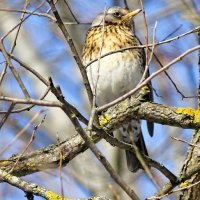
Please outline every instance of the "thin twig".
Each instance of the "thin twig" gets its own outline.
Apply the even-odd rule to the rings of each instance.
[[[52,83],[52,80],[49,76],[49,80],[47,80],[42,76],[38,72],[28,65],[22,61],[18,58],[13,55],[10,55],[12,59],[19,63],[20,65],[30,72],[42,82],[47,86],[50,87],[51,90],[54,95],[58,98],[59,97],[55,95],[59,95],[58,94],[57,90]],[[65,100],[65,104],[70,107],[73,112],[80,121],[87,125],[88,124],[88,120],[73,106],[66,101]],[[51,88],[52,86],[53,88],[53,89]]]
[[[86,72],[85,68],[82,63],[81,58],[80,58],[78,53],[75,47],[74,43],[67,30],[57,10],[53,1],[54,0],[47,0],[47,1],[49,4],[54,15],[57,20],[58,27],[59,27],[63,34],[65,38],[68,43],[71,50],[74,58],[78,66],[82,76],[83,80],[83,82],[85,86],[90,103],[91,106],[93,102],[93,96],[91,88],[89,82]]]
[[[126,9],[130,9],[129,8],[127,1],[128,0],[124,0],[124,4]]]
[[[149,65],[152,59],[154,54],[155,42],[156,29],[157,25],[157,21],[156,21],[154,26],[153,33],[153,45],[151,51],[150,49],[151,53],[150,56],[149,61],[146,62],[145,70],[144,71],[141,79],[139,83],[137,84],[140,84],[144,79],[145,81],[145,79],[149,73]],[[147,48],[149,48],[148,46]]]
[[[62,200],[64,200],[64,195],[63,180],[62,173],[62,169],[63,155],[64,157],[63,151],[60,145],[61,144],[58,134],[57,136],[57,142],[59,147],[60,153],[60,155],[59,168],[58,167],[59,171],[60,184],[61,192]]]
[[[148,63],[148,67],[153,57],[154,53],[155,44],[156,40],[156,31],[157,25],[157,21],[156,21],[154,26],[153,33],[153,43],[154,45],[152,47],[150,57]]]
[[[54,107],[62,107],[62,104],[60,102],[56,101],[40,100],[30,99],[26,99],[14,98],[10,97],[0,96],[0,101],[7,101],[11,102],[15,104],[29,104],[41,106]]]
[[[28,106],[23,108],[12,110],[11,113],[19,113],[25,111],[29,111],[36,105],[30,105],[32,106]],[[41,98],[38,99],[41,100],[42,100],[46,97],[50,90],[50,87],[48,87]],[[0,111],[0,114],[4,114],[7,112],[5,111]]]
[[[140,84],[135,88],[124,95],[109,103],[98,108],[97,109],[98,113],[99,112],[108,108],[117,103],[122,101],[133,94],[144,86],[149,82],[155,77],[159,75],[159,74],[163,72],[182,59],[189,54],[199,49],[200,49],[200,45],[198,45],[194,47],[190,49],[189,49],[173,60],[166,65],[162,68],[153,73]]]
[[[24,154],[27,150],[33,141],[35,137],[36,131],[41,125],[44,121],[46,116],[45,114],[43,118],[41,121],[38,125],[34,127],[30,140],[22,152],[18,157],[16,161],[13,166],[8,173],[10,174],[14,170],[18,163],[20,159]]]
[[[12,9],[0,8],[0,11],[5,12],[13,12],[22,13],[34,15],[40,17],[45,17],[49,19],[50,19],[50,20],[55,22],[56,20],[54,17],[46,13],[40,13],[27,10],[22,10]]]
[[[114,170],[110,164],[107,160],[97,148],[91,139],[86,133],[81,126],[78,120],[74,114],[71,110],[69,106],[63,106],[62,108],[63,110],[69,118],[70,120],[73,124],[76,130],[80,135],[82,137],[86,144],[91,150],[95,155],[100,162],[102,163],[105,168],[109,173],[113,179],[133,200],[139,200],[139,199],[136,194],[121,178]],[[60,92],[57,95],[58,100],[64,105],[65,101],[64,97],[60,89],[57,89],[57,92]],[[52,89],[53,87],[53,82],[52,84]]]
[[[164,71],[164,72],[167,77],[171,82],[175,88],[177,92],[181,95],[182,99],[187,98],[193,98],[190,96],[185,96],[180,90],[177,86],[175,82],[174,82],[170,76],[167,71]],[[157,61],[161,68],[165,67],[163,65],[155,53],[154,52],[154,57],[156,61]]]
[[[9,55],[12,59],[19,63],[19,65],[20,65],[24,68],[30,72],[42,82],[47,86],[48,86],[50,85],[48,80],[47,80],[42,76],[41,75],[41,74],[37,72],[34,68],[31,67],[20,59],[13,55]]]
[[[145,14],[145,10],[143,5],[143,1],[141,0],[140,1],[140,3],[142,10],[144,20],[145,30],[145,47],[146,45],[145,52],[145,57],[146,55],[145,63],[146,61],[145,66],[145,70],[144,75],[147,74],[149,66],[148,65],[148,59],[149,55],[148,57],[149,51],[148,45],[149,43],[148,28],[148,26]],[[145,75],[144,79],[146,77]],[[143,81],[142,79],[141,81]]]
[[[19,26],[17,28],[15,37],[11,48],[10,53],[11,55],[13,53],[15,46],[16,48],[17,41],[19,34],[22,24],[23,21],[25,16],[25,13],[22,13],[19,20]],[[24,9],[22,10],[26,10],[30,2],[28,1],[30,0],[26,0],[25,2]]]
[[[177,141],[179,141],[189,145],[190,146],[196,147],[200,148],[200,146],[193,143],[191,143],[185,140],[171,136],[171,138]]]
[[[141,165],[151,181],[157,189],[160,189],[160,186],[159,185],[155,180],[152,174],[148,165],[148,164],[144,158],[142,153],[141,153],[139,149],[136,145],[134,141],[133,134],[131,131],[129,134],[129,136],[134,149],[134,152]]]
[[[181,188],[172,190],[166,194],[159,196],[155,196],[147,198],[147,200],[155,200],[159,199],[159,200],[165,197],[170,195],[171,194],[185,190],[197,185],[200,183],[200,181],[198,181],[188,186],[182,187]]]
[[[3,80],[7,70],[7,64],[5,64],[5,65],[0,76],[0,87],[1,87]],[[1,92],[0,94],[1,96]]]
[[[169,34],[166,36],[164,36],[166,37],[161,40],[164,41],[166,40],[179,30],[183,25],[182,23],[180,26],[179,26]]]
[[[171,42],[175,40],[177,40],[192,33],[195,33],[199,31],[200,30],[200,26],[197,27],[189,31],[177,36],[167,40],[155,43],[156,44],[148,44],[148,47],[152,47],[153,45],[155,46]],[[108,56],[112,54],[122,52],[126,50],[135,49],[146,48],[146,45],[141,45],[137,46],[132,46],[124,48],[122,48],[118,50],[111,51],[102,55],[101,54],[101,58]],[[91,61],[85,66],[86,68],[90,65],[98,60],[98,59],[98,58]]]
[[[0,49],[7,63],[10,68],[10,69],[14,76],[21,89],[23,93],[26,98],[30,98],[30,96],[23,82],[22,83],[22,79],[21,79],[19,74],[16,71],[13,64],[12,63],[8,54],[3,44],[3,42],[4,41],[0,40]]]
[[[73,12],[68,4],[69,3],[65,0],[64,1],[64,2],[66,5],[70,13],[74,19],[77,24],[79,24],[79,22]]]
[[[2,82],[4,77],[6,73],[7,65],[9,66],[18,83],[22,90],[26,98],[30,98],[30,94],[29,96],[28,92],[23,84],[22,80],[21,80],[19,76],[18,80],[16,76],[17,73],[14,67],[15,66],[13,66],[9,64],[7,58],[6,60],[6,64],[4,65],[6,65],[4,69],[6,71],[3,71],[2,76],[0,82]],[[19,26],[18,26],[14,40],[10,50],[10,54],[12,54],[16,45],[19,34],[23,20],[24,20],[25,13],[22,13],[19,20]],[[29,3],[29,1],[27,0],[25,1],[24,10],[26,10]],[[3,54],[5,58],[6,54],[5,53]],[[3,45],[3,39],[2,41],[2,47]],[[24,87],[24,91],[23,89]]]
[[[105,19],[107,12],[107,8],[105,8],[104,13],[103,20],[102,35],[100,42],[99,46],[100,44],[100,47],[99,54],[97,62],[98,69],[97,70],[97,78],[95,84],[93,84],[94,91],[93,98],[95,99],[93,104],[92,107],[95,106],[96,102],[97,89],[98,81],[100,76],[99,72],[100,70],[101,60],[102,48],[103,50],[104,37],[106,29],[105,24]]]
[[[30,128],[31,123],[33,123],[39,115],[43,113],[45,110],[40,110],[42,111],[37,112],[28,122],[21,130],[17,132],[14,138],[2,149],[1,148],[0,155],[2,155],[5,151],[6,153],[7,149],[11,147],[19,137],[23,135],[28,128],[29,126]]]
[[[19,26],[30,17],[33,15],[31,14],[34,13],[36,11],[44,5],[46,1],[44,1],[40,4],[38,5],[40,6],[36,7],[36,9],[32,11],[33,12],[28,15],[29,16],[27,16],[16,25],[9,31],[1,38],[2,41],[10,34]]]
[[[3,125],[6,121],[11,113],[13,108],[14,108],[15,104],[13,103],[12,102],[8,110],[4,116],[3,117],[1,121],[0,122],[0,129],[1,129]]]

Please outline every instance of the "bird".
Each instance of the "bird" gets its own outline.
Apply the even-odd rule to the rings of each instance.
[[[87,31],[82,53],[82,62],[85,67],[91,88],[96,101],[96,106],[101,106],[113,101],[136,87],[142,78],[145,68],[145,53],[143,48],[136,48],[122,51],[108,55],[102,58],[100,56],[109,52],[132,46],[136,46],[141,45],[140,40],[136,37],[132,19],[141,12],[141,9],[131,10],[117,6],[114,6],[97,15],[94,19],[90,27]],[[144,140],[141,129],[141,121],[135,117],[132,121],[122,125],[119,129],[122,135],[123,141],[132,144],[134,142],[139,149],[143,154],[148,155],[147,149]],[[127,167],[131,172],[135,172],[143,168],[136,155],[132,152],[126,150]],[[151,136],[153,135],[153,123],[147,122],[148,131]],[[151,90],[148,100],[152,100],[153,96]]]

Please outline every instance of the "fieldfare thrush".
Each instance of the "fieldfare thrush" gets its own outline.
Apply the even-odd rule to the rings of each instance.
[[[137,46],[141,44],[138,38],[135,36],[133,28],[133,17],[137,15],[141,10],[130,11],[124,8],[115,6],[115,7],[110,8],[105,12],[97,15],[87,33],[82,54],[82,58],[83,64],[86,68],[89,81],[93,92],[96,96],[96,105],[101,106],[110,102],[123,95],[136,87],[140,81],[144,72],[145,64],[145,55],[144,50],[140,48],[127,50],[109,55],[100,59],[100,63],[98,60],[87,66],[92,60],[100,58],[99,56],[112,51],[132,46]],[[148,155],[147,151],[141,130],[141,122],[137,118],[126,124],[124,124],[120,129],[124,141],[128,143],[134,142],[142,153]],[[128,169],[133,172],[135,172],[140,168],[142,168],[140,163],[135,154],[129,151],[126,151]],[[153,124],[147,123],[150,135],[153,136]]]

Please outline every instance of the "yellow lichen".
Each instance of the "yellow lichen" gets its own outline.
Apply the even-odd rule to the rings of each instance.
[[[11,162],[8,160],[1,160],[0,163],[0,167],[4,167],[10,165]]]
[[[67,200],[67,198],[61,198],[63,197],[49,190],[47,191],[45,196],[47,200],[64,200],[62,199]]]
[[[74,113],[72,113],[71,116],[71,118],[76,118],[76,114]]]
[[[140,89],[145,92],[150,92],[149,87],[147,85],[143,87]]]
[[[180,188],[183,188],[189,186],[189,182],[187,181],[184,182],[180,184]]]
[[[100,125],[103,127],[109,123],[110,119],[110,118],[108,114],[103,114],[105,115],[100,116],[99,121],[100,121]]]
[[[26,162],[26,166],[29,167],[35,167],[35,163],[31,162]]]
[[[43,190],[44,188],[41,186],[37,185],[34,189],[34,191],[37,191],[35,192]]]
[[[176,113],[181,114],[187,115],[188,116],[192,119],[193,119],[195,123],[200,123],[200,110],[195,110],[191,108],[177,108]]]

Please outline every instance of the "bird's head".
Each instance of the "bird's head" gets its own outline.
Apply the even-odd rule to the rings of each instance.
[[[103,13],[98,14],[92,23],[91,27],[98,26],[104,25],[103,24],[105,20],[105,25],[111,24],[116,25],[120,25],[131,26],[131,22],[133,17],[137,15],[137,14],[141,12],[141,9],[139,9],[132,11],[125,8],[120,7],[116,6],[108,9],[105,14]]]

